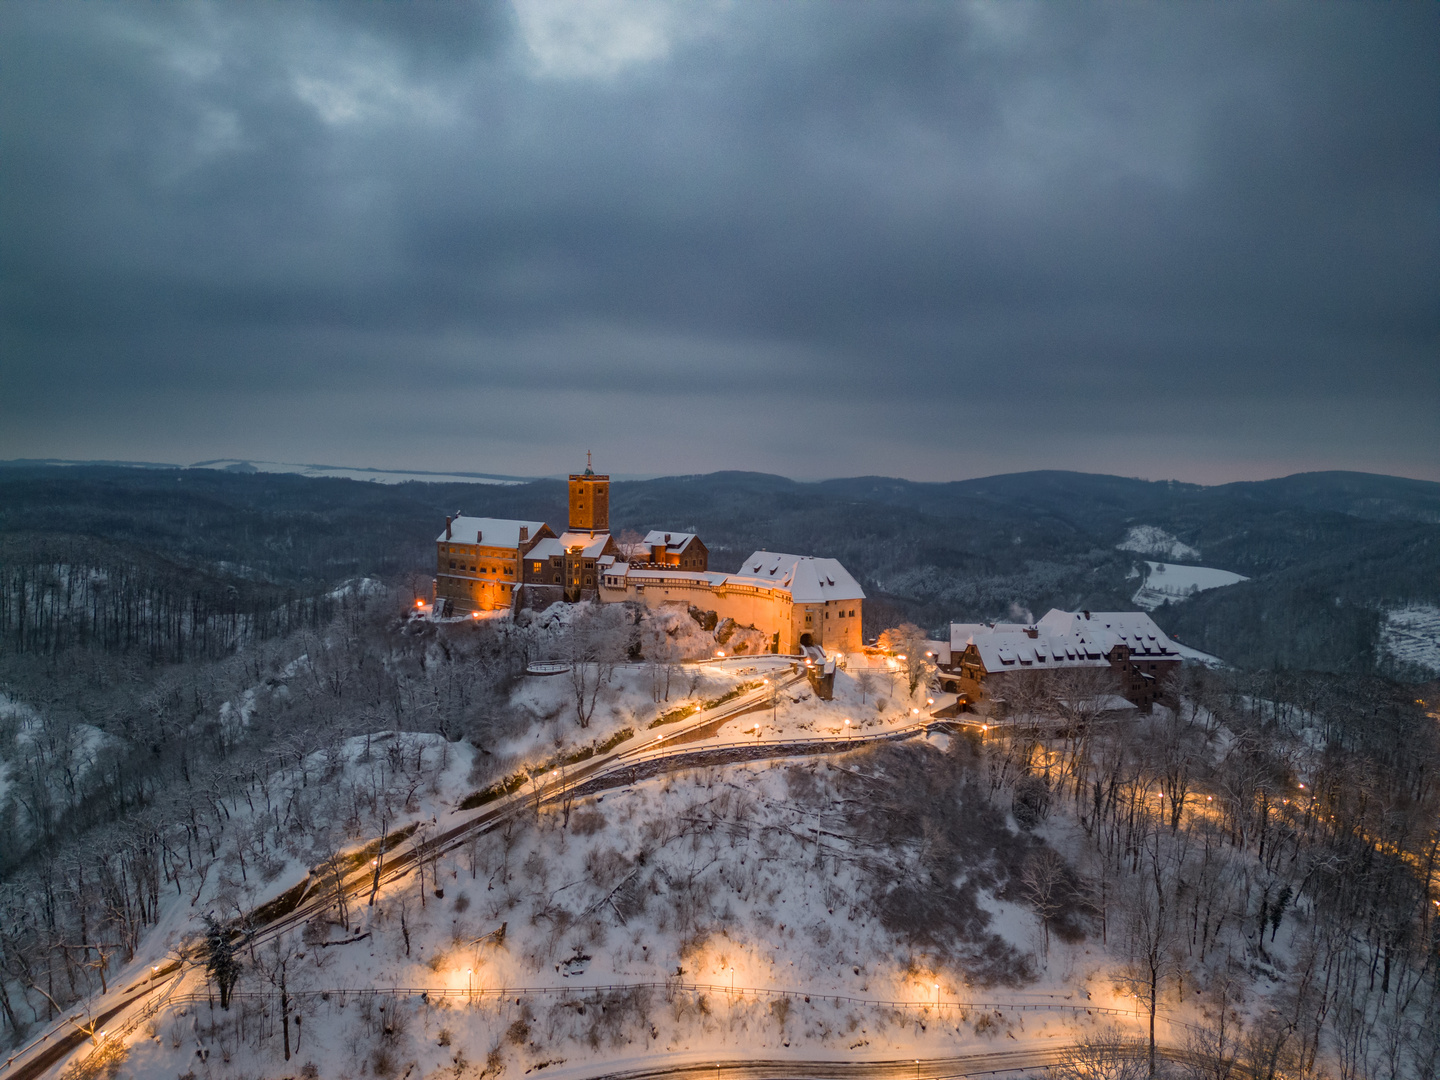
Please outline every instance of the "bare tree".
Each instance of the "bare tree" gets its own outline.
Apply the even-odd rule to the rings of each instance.
[[[1229,1080],[1237,1071],[1237,1058],[1240,1048],[1240,1008],[1244,1003],[1244,982],[1227,967],[1214,976],[1206,993],[1202,1010],[1204,1021],[1191,1029],[1187,1039],[1187,1048],[1191,1056],[1186,1072],[1195,1080]]]
[[[291,1002],[288,990],[288,964],[294,957],[295,951],[288,934],[282,933],[272,939],[267,948],[262,949],[255,965],[263,976],[278,991],[281,1009],[284,1057],[287,1062],[291,1058],[290,1024],[291,1015],[290,1010]]]
[[[924,654],[925,634],[919,627],[911,623],[905,623],[897,627],[886,630],[880,635],[879,644],[881,648],[893,654],[900,663],[905,675],[910,695],[913,696],[918,686],[935,669]]]
[[[664,625],[658,621],[646,620],[642,625],[640,633],[641,647],[650,681],[652,697],[655,702],[668,701],[672,682],[681,658],[681,649],[667,631]]]
[[[1111,706],[1110,699],[1120,692],[1120,683],[1116,673],[1107,666],[1063,668],[1050,674],[1045,690],[1045,703],[1069,724],[1083,727],[1089,725]]]
[[[1062,1080],[1138,1080],[1145,1075],[1146,1063],[1143,1044],[1112,1030],[1087,1035],[1063,1052],[1060,1059],[1053,1068],[1053,1075]]]
[[[581,728],[587,728],[595,711],[601,689],[609,683],[615,667],[625,656],[633,627],[626,621],[623,625],[617,615],[624,619],[627,614],[617,604],[605,609],[586,608],[565,628],[558,643],[562,657],[569,665],[569,675],[573,692],[577,722]]]
[[[1032,852],[1026,860],[1021,875],[1021,888],[1024,899],[1034,907],[1041,921],[1043,931],[1044,955],[1048,959],[1050,921],[1060,912],[1062,905],[1062,891],[1066,882],[1066,870],[1064,860],[1054,849],[1047,846]]]
[[[1159,1000],[1165,982],[1175,970],[1175,954],[1173,948],[1177,928],[1174,873],[1158,832],[1152,831],[1145,840],[1144,865],[1130,894],[1125,928],[1126,932],[1127,964],[1121,982],[1148,1007],[1148,1075],[1155,1076],[1155,1025]]]

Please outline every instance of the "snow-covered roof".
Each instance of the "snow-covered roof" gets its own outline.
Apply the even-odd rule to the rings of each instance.
[[[1095,634],[1105,632],[1112,634],[1116,643],[1128,644],[1133,654],[1178,659],[1180,655],[1178,646],[1170,640],[1146,612],[1067,612],[1052,608],[1037,624],[1043,629],[1063,632]]]
[[[743,562],[738,572],[727,576],[727,580],[739,583],[753,583],[771,587],[782,587],[789,591],[795,603],[820,603],[828,601],[862,600],[866,597],[858,583],[836,559],[757,551]]]
[[[1010,624],[956,623],[951,626],[951,655],[958,655],[973,643],[987,671],[1032,670],[1106,666],[1110,652],[1119,645],[1127,645],[1133,655],[1179,660],[1179,650],[1145,613],[1136,613],[1070,613],[1053,610],[1033,626]]]
[[[926,655],[934,658],[937,663],[944,665],[950,665],[952,652],[950,641],[926,640],[923,644]]]
[[[610,539],[610,533],[571,532],[567,531],[558,538],[565,551],[580,548],[582,557],[591,558],[597,558],[602,554],[606,545]]]
[[[658,546],[665,547],[669,554],[682,554],[685,550],[696,538],[696,533],[680,532],[669,532],[661,530],[652,530],[644,537],[643,544],[648,550]]]
[[[952,637],[952,654],[963,652],[970,644],[974,645],[986,670],[991,673],[1008,670],[1052,670],[1066,668],[1108,666],[1107,650],[1101,641],[1074,635],[1037,633],[1034,638],[1023,630],[996,630],[980,623],[979,629],[966,634],[961,638]]]
[[[528,529],[527,536],[532,538],[546,526],[544,522],[460,516],[452,520],[449,527],[450,537],[443,530],[436,539],[438,543],[449,542],[506,548],[517,548],[520,543],[520,529]]]
[[[525,559],[544,560],[565,555],[565,547],[558,538],[548,537],[541,540],[530,549],[525,555]]]

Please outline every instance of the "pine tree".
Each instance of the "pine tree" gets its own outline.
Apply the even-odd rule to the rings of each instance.
[[[221,1008],[228,1009],[233,989],[241,973],[241,965],[235,954],[235,949],[230,940],[230,931],[211,915],[206,915],[206,971],[219,988]]]

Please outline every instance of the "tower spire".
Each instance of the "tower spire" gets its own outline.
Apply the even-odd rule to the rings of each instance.
[[[591,457],[591,451],[587,449],[587,463],[586,474],[589,475],[593,474],[593,471]]]

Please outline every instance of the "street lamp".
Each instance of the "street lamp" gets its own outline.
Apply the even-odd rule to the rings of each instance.
[[[850,734],[849,727],[850,729],[850,721],[848,718],[844,720],[845,729],[845,733],[847,741],[848,741]]]
[[[473,1000],[473,968],[467,968],[467,997]]]

